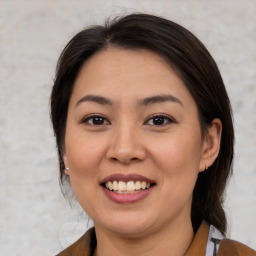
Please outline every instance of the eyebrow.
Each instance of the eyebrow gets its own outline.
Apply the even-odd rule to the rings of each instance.
[[[149,97],[146,98],[139,101],[138,105],[141,106],[146,106],[152,104],[168,102],[172,102],[180,104],[182,107],[183,105],[183,104],[179,99],[172,95],[168,94],[169,95],[157,95]],[[111,100],[102,96],[94,95],[87,95],[78,100],[78,101],[75,106],[77,107],[80,104],[84,102],[93,102],[97,103],[101,105],[107,105],[112,106],[113,104]]]
[[[139,106],[145,106],[151,104],[161,103],[168,102],[168,101],[171,102],[181,104],[179,105],[183,106],[183,104],[179,99],[172,95],[168,94],[169,95],[158,95],[150,97],[148,97],[144,99],[143,99],[139,102]]]
[[[75,106],[77,107],[80,104],[84,102],[93,102],[97,103],[101,105],[107,105],[111,106],[112,104],[111,100],[108,99],[104,97],[96,95],[87,95],[85,96],[78,100],[78,101]]]

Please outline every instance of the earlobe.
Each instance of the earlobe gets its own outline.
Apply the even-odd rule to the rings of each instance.
[[[65,167],[65,171],[66,175],[69,175],[69,167]]]
[[[199,169],[200,172],[204,171],[210,167],[214,162],[218,156],[220,148],[221,139],[222,127],[222,123],[220,119],[217,118],[212,121],[211,125],[207,128],[207,132],[204,139],[200,164]]]
[[[63,162],[65,167],[64,172],[65,170],[66,175],[69,175],[69,169],[68,165],[69,167],[66,155],[64,155],[63,158]]]

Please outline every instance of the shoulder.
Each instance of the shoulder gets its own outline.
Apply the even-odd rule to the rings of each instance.
[[[256,251],[241,243],[230,239],[229,239],[226,238],[221,241],[218,253],[218,256],[256,256]]]
[[[93,249],[94,251],[95,243],[96,239],[94,239],[95,235],[95,231],[94,228],[91,228],[81,237],[74,243],[64,250],[55,256],[91,256]]]

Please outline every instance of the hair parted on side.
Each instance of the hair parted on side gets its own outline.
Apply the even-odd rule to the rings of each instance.
[[[147,50],[162,56],[183,82],[195,100],[198,109],[200,124],[203,136],[214,118],[219,118],[222,123],[222,132],[220,150],[219,154],[213,165],[199,175],[194,189],[191,216],[193,227],[196,232],[203,219],[225,234],[227,226],[226,216],[223,207],[223,198],[227,180],[232,171],[234,135],[231,106],[221,75],[215,62],[203,44],[188,30],[173,22],[160,17],[146,14],[131,14],[126,16],[117,18],[106,22],[105,26],[95,26],[87,28],[75,35],[63,50],[58,61],[55,79],[51,96],[51,118],[56,139],[58,152],[61,182],[68,178],[64,171],[65,167],[62,158],[65,151],[65,130],[69,100],[71,96],[75,80],[81,67],[92,55],[109,47],[115,47],[124,49]]]

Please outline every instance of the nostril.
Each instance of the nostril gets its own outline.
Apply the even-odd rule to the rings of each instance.
[[[118,158],[114,157],[111,157],[110,160],[114,162],[115,162],[119,161]]]
[[[126,164],[128,164],[132,162],[136,162],[139,161],[139,158],[135,157],[131,158],[124,158],[112,157],[111,156],[110,161],[115,162],[120,162]]]

